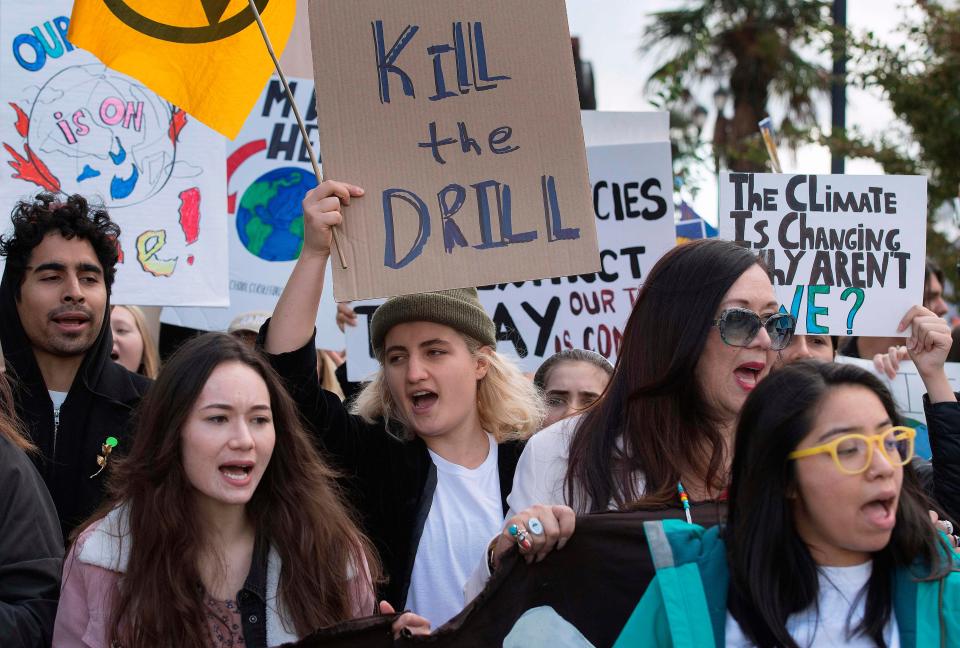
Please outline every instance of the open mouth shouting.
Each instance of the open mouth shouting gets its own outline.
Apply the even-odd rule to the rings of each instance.
[[[420,415],[428,413],[436,403],[438,399],[438,395],[434,392],[422,389],[412,392],[410,395],[412,406],[412,410],[414,414]]]
[[[896,520],[896,511],[898,498],[896,494],[886,494],[875,499],[871,500],[861,507],[861,511],[870,525],[884,531],[890,530],[894,527]]]
[[[251,480],[251,476],[255,463],[250,461],[238,461],[223,464],[219,466],[219,471],[226,482],[234,486],[245,486],[249,484]]]
[[[766,365],[762,362],[749,362],[739,365],[734,371],[734,376],[737,383],[740,388],[747,392],[752,391],[757,385],[761,379],[761,375]]]

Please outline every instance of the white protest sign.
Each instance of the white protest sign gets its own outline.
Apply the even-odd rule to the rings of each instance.
[[[901,362],[897,375],[894,379],[890,379],[886,374],[877,371],[872,360],[853,358],[837,355],[837,362],[856,365],[869,371],[878,377],[889,388],[902,415],[906,417],[922,423],[926,422],[923,405],[923,396],[928,392],[913,362],[908,360]],[[960,391],[960,363],[945,363],[944,367],[949,382],[954,391]]]
[[[926,178],[919,176],[862,176],[723,173],[720,186],[720,237],[734,240],[758,252],[772,269],[778,301],[797,319],[797,333],[867,336],[896,336],[898,322],[911,306],[922,303],[926,244]]]
[[[227,171],[227,201],[226,218],[229,240],[229,276],[230,304],[228,308],[164,308],[161,322],[204,330],[223,331],[235,316],[248,311],[273,311],[300,252],[303,240],[302,199],[317,184],[302,136],[279,80],[274,77],[267,85],[236,139],[230,143],[225,163]],[[338,350],[342,344],[341,334],[335,323],[336,304],[333,300],[332,273],[328,263],[324,284],[323,297],[317,318],[317,345]],[[290,78],[290,85],[299,109],[304,116],[313,146],[317,148],[314,84],[311,79]]]
[[[623,329],[644,278],[658,259],[675,244],[670,147],[669,142],[589,147],[587,152],[593,190],[594,212],[601,251],[602,267],[600,273],[480,287],[480,300],[497,327],[498,350],[516,358],[525,371],[535,371],[546,357],[566,348],[582,348],[596,351],[614,362],[621,342]],[[367,319],[381,301],[355,302],[359,326],[347,332],[348,374],[351,380],[361,380],[376,371],[377,365],[370,355],[367,339]]]
[[[0,196],[7,214],[17,200],[29,199],[42,191],[84,194],[91,202],[104,204],[122,232],[119,244],[122,251],[112,295],[112,302],[145,305],[227,305],[225,156],[224,139],[129,77],[102,66],[93,55],[74,46],[66,37],[72,5],[68,0],[3,0],[0,4],[0,139],[3,145]],[[9,221],[0,230],[9,230]]]
[[[583,110],[581,114],[581,122],[586,147],[644,143],[669,141],[669,113],[663,111],[651,112],[628,112]]]
[[[926,418],[923,405],[923,398],[927,391],[913,361],[903,361],[895,378],[891,379],[883,373],[877,371],[872,361],[838,355],[836,361],[842,363],[856,365],[869,371],[879,378],[890,390],[900,413],[904,418],[906,424],[918,429],[916,440],[916,455],[930,459],[932,454],[926,428]],[[944,367],[947,378],[954,392],[960,391],[960,363],[945,363]]]

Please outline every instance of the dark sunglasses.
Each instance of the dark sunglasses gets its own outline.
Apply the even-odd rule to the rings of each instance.
[[[777,351],[785,349],[791,342],[795,329],[795,321],[790,314],[778,312],[771,315],[764,319],[751,310],[743,308],[730,308],[721,312],[719,318],[712,323],[719,328],[721,338],[726,345],[741,347],[749,345],[759,332],[762,326],[767,332],[771,341],[771,349]]]

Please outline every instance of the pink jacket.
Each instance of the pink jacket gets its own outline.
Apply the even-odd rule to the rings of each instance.
[[[108,648],[107,633],[113,600],[129,559],[128,525],[126,507],[120,506],[81,534],[70,550],[64,564],[62,586],[53,635],[53,647],[58,648]],[[287,621],[285,611],[277,596],[281,564],[279,556],[272,547],[269,552],[267,567],[266,610],[267,644],[273,646],[299,640],[291,622]],[[349,576],[354,584],[352,600],[351,618],[366,616],[374,613],[375,599],[366,562],[361,575],[351,568]]]

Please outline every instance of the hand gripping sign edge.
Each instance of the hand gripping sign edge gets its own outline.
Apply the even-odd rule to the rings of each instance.
[[[255,19],[251,8],[248,6],[238,13],[224,20],[217,20],[206,26],[179,26],[165,24],[146,17],[129,6],[125,0],[103,0],[105,4],[118,19],[131,28],[148,36],[171,42],[196,44],[212,42],[230,37],[238,33],[253,23]],[[262,13],[271,0],[254,0],[258,12]],[[210,12],[205,10],[212,0],[199,0],[204,6],[206,15],[211,16]]]

